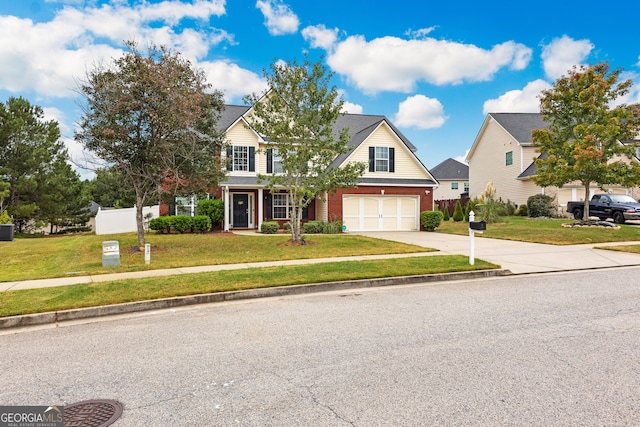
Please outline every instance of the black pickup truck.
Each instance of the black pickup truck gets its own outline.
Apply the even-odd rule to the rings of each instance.
[[[612,218],[615,223],[622,224],[627,220],[640,220],[640,203],[631,197],[626,195],[606,194],[594,194],[589,203],[589,217],[597,217],[601,220]],[[567,212],[573,214],[575,219],[583,219],[584,202],[580,201],[572,201],[567,203]]]

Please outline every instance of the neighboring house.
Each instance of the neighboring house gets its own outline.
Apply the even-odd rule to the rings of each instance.
[[[348,231],[420,230],[420,212],[433,209],[433,189],[439,184],[416,156],[414,146],[385,116],[346,114],[339,117],[333,131],[337,134],[344,128],[349,128],[351,152],[336,157],[333,166],[339,167],[350,162],[368,162],[369,168],[359,180],[357,188],[344,188],[317,198],[305,209],[302,220],[341,221]],[[287,222],[289,218],[286,193],[279,191],[272,192],[265,188],[267,182],[258,180],[258,174],[267,175],[281,171],[278,156],[264,144],[264,139],[250,127],[246,119],[252,108],[245,106],[226,106],[218,122],[219,129],[225,132],[229,147],[226,161],[230,167],[226,181],[220,183],[216,196],[225,200],[225,215],[224,230],[235,229],[259,229],[263,221]]]
[[[441,185],[434,190],[434,200],[444,200],[457,199],[468,196],[469,188],[469,166],[454,159],[449,158],[429,170],[431,173]]]
[[[483,192],[489,182],[493,182],[496,190],[496,196],[504,201],[510,201],[517,205],[525,204],[530,196],[537,194],[546,194],[555,198],[559,214],[563,214],[567,201],[584,199],[584,189],[580,183],[568,183],[561,188],[553,187],[543,188],[535,184],[532,179],[536,171],[534,160],[540,155],[532,143],[532,130],[548,128],[548,123],[544,121],[540,113],[488,113],[466,159],[469,165],[469,197],[476,198]],[[637,189],[628,189],[618,186],[606,186],[606,191],[618,194],[627,194],[637,198]],[[590,190],[591,194],[602,191],[594,184]]]

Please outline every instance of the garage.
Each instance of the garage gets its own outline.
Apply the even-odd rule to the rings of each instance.
[[[419,196],[412,196],[378,195],[374,196],[354,195],[343,195],[343,223],[348,231],[419,231],[419,209],[420,203]]]

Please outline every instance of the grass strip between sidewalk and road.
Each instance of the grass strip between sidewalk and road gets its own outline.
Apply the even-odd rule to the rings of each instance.
[[[175,275],[140,279],[131,279],[116,281],[2,292],[0,296],[0,317],[45,312],[182,296],[249,289],[363,279],[421,275],[440,273],[495,269],[500,267],[476,258],[474,265],[469,265],[469,258],[461,255],[424,256],[365,261],[345,261],[306,265],[253,268],[238,270],[227,270],[204,273]]]

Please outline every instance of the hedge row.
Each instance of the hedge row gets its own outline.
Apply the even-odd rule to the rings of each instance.
[[[175,231],[179,233],[192,232],[198,232],[203,233],[211,230],[212,226],[211,217],[204,215],[200,215],[192,217],[187,215],[178,215],[176,216],[162,216],[151,220],[149,224],[149,228],[162,234],[167,234]]]

